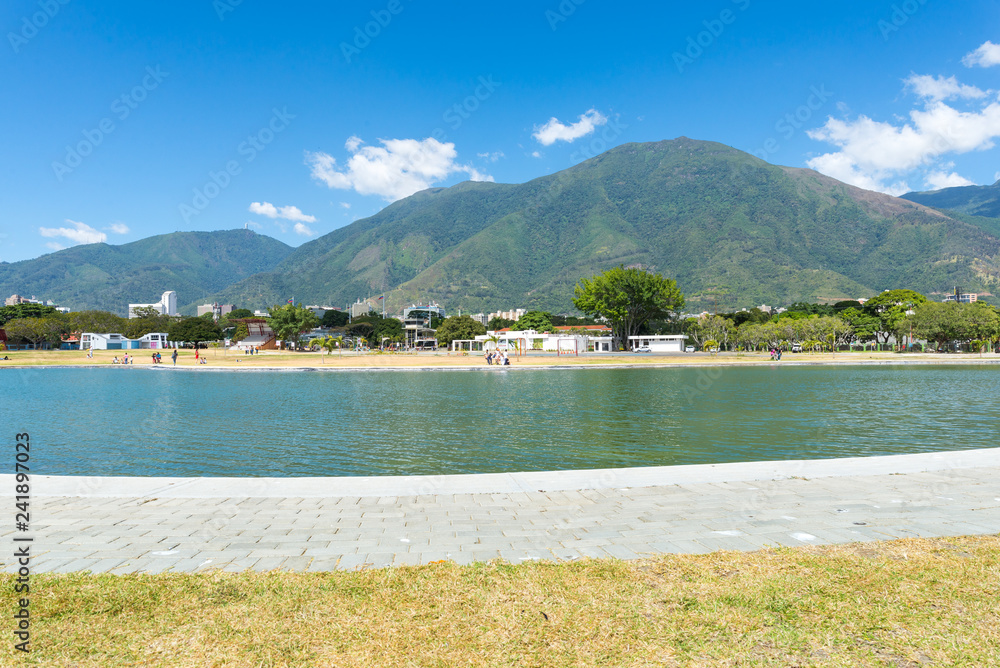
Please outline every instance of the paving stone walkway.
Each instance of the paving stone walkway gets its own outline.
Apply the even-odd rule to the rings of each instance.
[[[1000,449],[849,459],[540,473],[385,478],[193,479],[33,477],[30,532],[0,529],[8,547],[15,537],[31,536],[31,573],[84,571],[117,573],[270,570],[321,571],[420,564],[446,559],[462,563],[500,559],[515,563],[536,559],[569,560],[585,557],[637,558],[660,553],[687,553],[880,540],[911,536],[927,537],[1000,533]],[[14,513],[14,476],[0,476],[0,496]],[[16,571],[12,548],[4,550],[0,565],[7,572]]]

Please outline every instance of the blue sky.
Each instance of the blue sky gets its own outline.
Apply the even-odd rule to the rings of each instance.
[[[561,170],[621,143],[689,137],[721,142],[779,164],[815,168],[842,180],[890,193],[1000,180],[1000,0],[982,0],[956,4],[922,0],[825,3],[807,8],[802,3],[726,0],[698,3],[615,3],[595,0],[489,3],[424,3],[411,0],[283,4],[244,0],[161,3],[96,2],[84,0],[7,0],[0,11],[0,117],[4,131],[0,164],[0,261],[18,261],[84,242],[119,244],[173,231],[251,228],[295,246],[341,227],[423,187],[452,185],[471,178],[517,183]]]

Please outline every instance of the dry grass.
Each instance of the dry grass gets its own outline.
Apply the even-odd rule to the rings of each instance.
[[[177,366],[205,369],[218,368],[353,368],[466,367],[500,369],[487,366],[480,354],[464,355],[459,353],[411,354],[355,354],[350,352],[339,355],[269,351],[253,356],[218,350],[206,350],[207,365],[197,365],[193,350],[180,350]],[[653,355],[649,354],[558,356],[552,353],[531,352],[524,356],[511,358],[512,368],[572,365],[577,366],[613,366],[685,365],[696,366],[726,364],[773,364],[768,353],[744,353]],[[785,354],[780,364],[795,362],[848,364],[876,360],[887,360],[900,363],[933,361],[942,363],[999,359],[1000,355],[942,354],[903,354],[871,352],[828,354],[824,353]],[[83,366],[90,365],[109,366],[114,356],[121,358],[124,351],[96,351],[93,359],[88,359],[85,351],[5,351],[0,357],[9,356],[9,360],[0,362],[1,366],[49,366],[60,365]],[[151,350],[128,351],[135,361],[131,368],[151,366]],[[168,351],[163,352],[163,366],[172,366]]]
[[[1000,537],[990,536],[770,550],[752,553],[667,556],[643,561],[590,560],[572,563],[482,564],[462,567],[449,563],[362,572],[113,576],[101,575],[37,575],[32,579],[33,654],[14,658],[9,638],[4,663],[55,666],[797,666],[1000,666]],[[11,576],[1,578],[7,611],[13,607]]]

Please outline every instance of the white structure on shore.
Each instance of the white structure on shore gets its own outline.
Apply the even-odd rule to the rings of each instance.
[[[641,347],[649,347],[651,352],[684,352],[685,342],[688,337],[685,335],[642,335],[640,336],[629,336],[629,349],[634,350]]]
[[[136,309],[143,308],[152,308],[158,311],[162,315],[174,316],[178,315],[177,310],[177,296],[175,291],[167,291],[162,294],[161,299],[158,303],[150,304],[129,303],[128,314],[129,319],[136,318]]]
[[[576,355],[588,352],[611,352],[612,336],[591,335],[566,331],[558,331],[553,333],[539,332],[532,330],[498,330],[489,332],[485,335],[476,336],[474,340],[452,340],[451,351],[481,351],[498,350],[511,352],[518,351],[523,353],[533,351],[553,352]]]
[[[80,342],[80,350],[90,349],[99,350],[129,350],[152,349],[164,349],[169,347],[168,337],[167,333],[149,333],[137,339],[130,339],[119,333],[88,333],[81,333]]]

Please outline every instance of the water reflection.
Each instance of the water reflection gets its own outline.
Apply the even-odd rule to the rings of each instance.
[[[1000,368],[989,366],[774,367],[719,369],[613,369],[398,372],[197,372],[134,368],[31,370],[30,382],[17,376],[27,370],[3,369],[0,381],[13,388],[0,407],[3,425],[32,434],[34,471],[62,475],[265,476],[398,475],[593,468],[878,455],[995,446]]]

